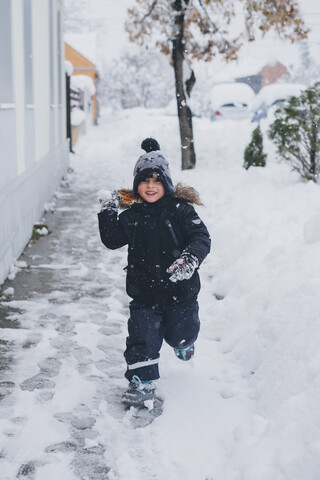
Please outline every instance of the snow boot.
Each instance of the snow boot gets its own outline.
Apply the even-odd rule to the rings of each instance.
[[[123,393],[122,398],[123,403],[129,406],[144,406],[144,402],[150,400],[155,400],[155,387],[152,381],[141,381],[137,375],[134,375],[130,383],[129,384],[129,388]]]
[[[187,361],[191,359],[193,357],[194,353],[194,344],[193,344],[188,347],[183,349],[179,349],[175,348],[174,350],[176,357],[183,361]]]

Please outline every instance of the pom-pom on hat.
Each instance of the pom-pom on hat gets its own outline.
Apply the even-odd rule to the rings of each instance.
[[[157,172],[159,180],[163,184],[166,194],[174,194],[174,187],[172,182],[169,168],[169,164],[160,151],[160,145],[154,138],[147,138],[141,143],[141,148],[147,152],[140,156],[135,165],[133,174],[134,178],[133,187],[134,195],[138,195],[138,187],[139,183],[153,176],[153,172]]]
[[[160,146],[158,142],[153,138],[147,138],[141,142],[141,148],[147,152],[148,153],[152,151],[155,151],[160,150]]]

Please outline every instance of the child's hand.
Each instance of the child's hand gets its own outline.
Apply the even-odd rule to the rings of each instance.
[[[97,198],[101,206],[101,211],[108,209],[112,210],[117,211],[119,207],[119,201],[120,197],[119,193],[115,190],[111,192],[106,190],[100,190],[97,194]]]
[[[172,275],[169,278],[170,281],[175,282],[183,280],[187,280],[191,278],[195,271],[199,267],[199,262],[197,257],[188,252],[183,252],[179,258],[167,269],[167,273],[169,273]]]

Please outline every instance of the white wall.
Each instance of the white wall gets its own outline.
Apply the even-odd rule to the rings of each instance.
[[[0,76],[0,145],[1,149],[0,160],[0,191],[9,182],[15,178],[17,174],[16,155],[16,139],[15,124],[16,116],[12,68],[12,41],[11,16],[11,4],[10,0],[2,0],[0,11],[0,63],[1,67]],[[10,157],[10,162],[7,161]]]
[[[63,37],[63,9],[60,0],[51,0],[53,9],[58,13],[52,17],[51,25],[53,30],[52,46],[53,54],[53,76],[54,80],[53,89],[53,96],[51,106],[54,112],[54,144],[58,145],[62,139],[66,139],[66,116],[65,93],[66,89],[65,80],[65,75],[61,75],[61,72],[64,72],[65,68],[64,63],[64,42],[62,41]],[[60,12],[60,21],[59,18],[59,10]]]
[[[52,18],[53,40],[53,63],[54,75],[53,92],[53,96],[51,108],[53,108],[54,114],[54,144],[58,146],[59,140],[59,88],[58,65],[58,53],[57,49],[58,45],[57,31],[58,27],[58,21],[56,15]],[[56,0],[53,0],[53,8],[57,8],[57,4]]]
[[[10,265],[19,257],[31,236],[33,224],[41,218],[45,202],[49,201],[68,168],[69,158],[69,146],[66,139],[65,116],[65,88],[63,36],[58,34],[57,12],[60,7],[60,0],[0,0],[4,5],[5,18],[0,19],[3,36],[0,30],[0,55],[9,70],[6,79],[7,85],[0,102],[10,102],[10,108],[5,110],[0,108],[0,146],[1,150],[0,165],[0,199],[1,217],[0,240],[0,286],[9,272]],[[27,47],[25,32],[27,28],[30,42]]]
[[[15,20],[12,25],[13,63],[14,91],[16,110],[16,142],[17,164],[17,174],[20,175],[26,170],[25,157],[25,127],[24,123],[25,119],[25,103],[24,80],[24,53],[23,44],[24,40],[23,35],[24,31],[23,22],[23,0],[13,0],[12,5],[12,15]]]
[[[33,52],[33,63],[34,81],[33,88],[35,115],[35,157],[36,161],[40,161],[49,151],[50,147],[50,48],[49,50],[50,40],[49,34],[50,32],[49,23],[50,13],[48,0],[33,0],[32,5],[33,41],[32,40]]]

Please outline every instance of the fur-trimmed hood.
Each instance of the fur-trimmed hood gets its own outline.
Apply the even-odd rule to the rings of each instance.
[[[200,199],[199,193],[192,187],[179,182],[175,187],[175,190],[172,196],[179,199],[183,200],[190,204],[197,205],[203,205]],[[138,203],[138,197],[134,196],[133,189],[119,189],[118,192],[120,196],[120,208],[125,209],[129,208],[133,203]]]

